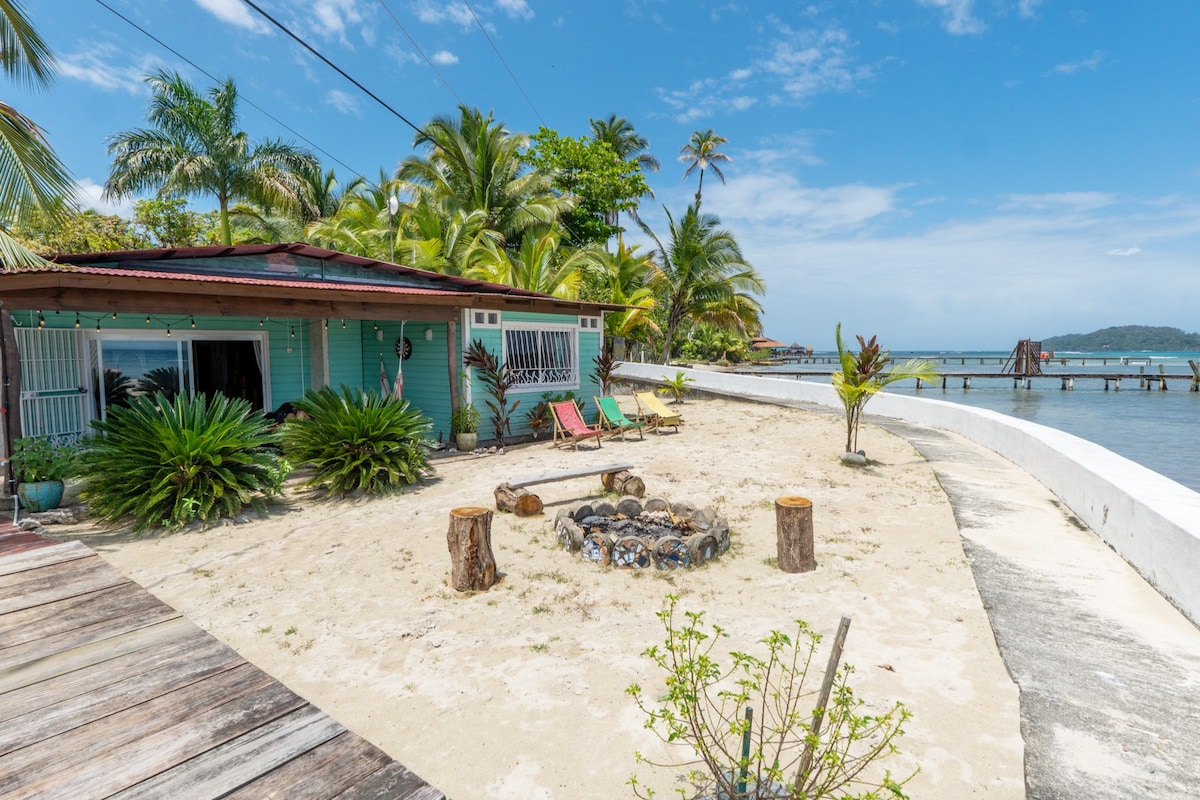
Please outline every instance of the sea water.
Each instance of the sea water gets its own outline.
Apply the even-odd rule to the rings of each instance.
[[[1045,375],[1085,373],[1098,376],[1075,380],[1073,390],[1063,391],[1061,379],[1051,377],[1033,378],[1028,390],[1023,379],[1015,389],[1011,377],[995,379],[972,378],[970,389],[962,389],[962,378],[948,377],[945,389],[927,384],[918,391],[914,381],[900,381],[886,388],[887,392],[939,399],[988,409],[1062,430],[1093,442],[1141,464],[1196,491],[1200,491],[1200,455],[1193,448],[1200,440],[1200,393],[1189,392],[1190,358],[1200,363],[1200,352],[1104,352],[1088,353],[1059,351],[1041,367]],[[988,352],[929,351],[891,353],[895,363],[914,357],[934,359],[940,373],[1000,373],[1008,353]],[[1150,389],[1140,388],[1138,378],[1123,378],[1119,392],[1110,384],[1106,392],[1102,375],[1141,373],[1156,377],[1160,372],[1181,377],[1167,381],[1168,391],[1159,391],[1157,381],[1149,383]],[[817,362],[833,356],[835,362],[775,366],[772,371],[832,372],[836,367],[836,353],[814,353]]]

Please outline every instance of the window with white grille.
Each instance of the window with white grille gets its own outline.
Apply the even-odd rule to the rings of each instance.
[[[516,390],[559,389],[573,389],[579,386],[577,330],[574,326],[518,325],[504,325],[504,362],[514,377]]]

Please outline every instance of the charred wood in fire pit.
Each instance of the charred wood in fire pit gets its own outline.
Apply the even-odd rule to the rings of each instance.
[[[670,503],[665,499],[658,497],[654,497],[646,500],[643,507],[645,512],[658,512],[670,510]]]
[[[610,516],[616,513],[616,508],[614,504],[606,500],[602,500],[593,504],[593,514],[600,516]]]
[[[620,499],[616,505],[616,512],[627,517],[636,517],[643,513],[643,509],[642,505],[636,497],[626,496]]]

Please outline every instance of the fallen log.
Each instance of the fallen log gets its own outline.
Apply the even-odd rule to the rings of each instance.
[[[621,495],[631,495],[639,498],[644,496],[646,491],[644,481],[627,470],[622,470],[614,473],[606,473],[602,475],[602,484],[607,491],[614,492]]]
[[[505,483],[496,487],[494,494],[496,506],[499,511],[510,512],[522,517],[539,516],[543,511],[544,505],[539,496],[524,488],[514,488]]]

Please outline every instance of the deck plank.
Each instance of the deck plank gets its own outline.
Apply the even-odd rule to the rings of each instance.
[[[316,800],[337,796],[392,763],[392,759],[380,750],[351,733],[344,733],[279,767],[226,796],[223,800],[261,800],[265,798],[286,798],[290,800]]]
[[[40,638],[87,626],[112,617],[116,608],[123,609],[126,614],[164,604],[156,598],[130,582],[125,583],[90,593],[10,612],[0,620],[0,650]]]
[[[259,797],[444,800],[444,795],[365,740],[351,732],[113,569],[91,550],[76,542],[39,544],[36,549],[0,551],[0,796],[8,800],[180,798]]]
[[[0,614],[26,609],[39,605],[112,587],[128,580],[97,556],[93,556],[41,566],[5,576],[5,581],[0,586]],[[34,554],[43,551],[29,551]]]
[[[138,784],[112,796],[111,800],[156,800],[163,797],[223,798],[261,776],[304,755],[346,732],[345,728],[315,707],[306,705],[265,725],[261,726]],[[310,789],[320,786],[328,777],[320,772],[311,772],[303,776]],[[271,795],[261,793],[250,797],[264,798]],[[279,796],[291,799],[297,795],[289,793]],[[327,793],[314,796],[328,797]]]
[[[43,547],[14,554],[6,554],[0,561],[0,577],[74,559],[96,557],[95,552],[77,540],[63,543],[48,543]]]

